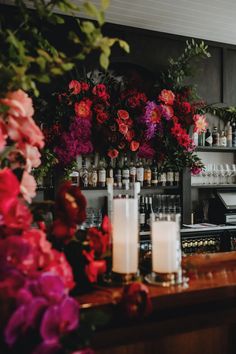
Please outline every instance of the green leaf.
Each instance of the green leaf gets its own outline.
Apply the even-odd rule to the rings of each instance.
[[[105,69],[106,70],[108,68],[109,64],[109,59],[107,55],[103,53],[101,53],[99,60],[101,67]]]
[[[90,2],[85,2],[83,5],[83,6],[85,13],[90,16],[95,18],[101,26],[104,22],[104,19],[101,13],[97,8],[95,5]]]
[[[88,34],[92,33],[95,29],[95,28],[94,24],[90,21],[83,21],[82,26],[81,24],[81,28],[83,32]]]
[[[64,69],[62,70],[69,71],[74,67],[74,64],[72,63],[65,63],[60,66]]]
[[[124,49],[128,54],[130,52],[130,48],[128,43],[127,42],[123,40],[119,40],[119,44],[122,49]]]
[[[51,70],[50,70],[53,75],[62,75],[63,74],[63,70],[62,70],[59,68],[53,67],[55,68],[51,68]]]

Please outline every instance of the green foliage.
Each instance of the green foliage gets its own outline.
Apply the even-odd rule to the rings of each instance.
[[[26,91],[32,91],[37,97],[39,94],[38,83],[48,84],[52,77],[62,75],[73,68],[77,60],[84,60],[89,53],[94,50],[98,50],[101,52],[100,63],[103,68],[107,69],[112,46],[116,43],[128,53],[129,47],[127,43],[117,38],[112,38],[104,37],[102,33],[102,26],[105,20],[104,12],[110,3],[106,0],[102,0],[100,9],[90,2],[85,2],[81,8],[76,5],[70,0],[30,0],[33,10],[26,7],[26,0],[15,0],[15,4],[19,10],[9,26],[9,20],[6,24],[3,17],[0,21],[0,95],[4,95],[8,91],[20,88]],[[76,22],[78,27],[78,31],[69,33],[68,38],[76,45],[77,51],[74,55],[70,57],[56,48],[49,40],[47,35],[48,31],[56,30],[56,26],[63,25],[65,21],[64,17],[55,13],[56,8],[61,10],[65,14],[71,15]],[[86,20],[80,21],[74,19],[82,9],[89,16],[95,18],[94,22]]]
[[[203,41],[198,43],[194,39],[186,42],[186,47],[182,55],[176,59],[170,58],[169,63],[168,69],[162,74],[161,79],[161,86],[166,88],[170,88],[178,91],[183,85],[184,80],[188,77],[193,76],[194,67],[193,63],[200,59],[208,58],[212,55],[208,52],[208,47]]]
[[[229,121],[236,121],[236,107],[231,106],[227,107],[217,107],[213,105],[209,105],[205,106],[200,109],[198,109],[198,113],[203,114],[208,113],[214,116],[216,116],[218,117],[226,123]]]

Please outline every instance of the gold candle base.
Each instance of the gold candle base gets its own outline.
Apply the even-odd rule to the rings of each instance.
[[[138,278],[138,274],[136,273],[128,274],[124,274],[113,272],[112,273],[112,282],[119,285],[123,285],[131,283],[137,280]]]
[[[178,272],[168,273],[160,273],[152,272],[152,273],[145,276],[145,279],[149,284],[156,285],[164,287],[168,287],[172,286],[181,285],[187,287],[189,278],[186,277],[182,275],[182,271]]]

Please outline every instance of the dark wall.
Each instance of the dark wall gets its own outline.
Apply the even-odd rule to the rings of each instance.
[[[124,39],[129,43],[131,51],[129,55],[122,52],[117,48],[113,51],[111,59],[111,67],[118,63],[123,66],[128,65],[136,65],[142,67],[153,79],[158,78],[161,72],[167,67],[168,59],[171,57],[176,58],[181,55],[185,46],[185,41],[190,38],[180,36],[172,35],[151,31],[122,26],[117,25],[107,24],[104,32],[110,36],[118,37]],[[196,73],[195,78],[191,79],[191,83],[197,84],[199,95],[209,103],[225,103],[229,105],[236,105],[236,46],[205,41],[209,46],[209,50],[211,54],[211,58],[200,60],[196,65]]]

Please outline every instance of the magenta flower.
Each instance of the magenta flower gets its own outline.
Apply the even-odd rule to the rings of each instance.
[[[157,130],[157,128],[161,121],[161,117],[162,111],[161,106],[152,101],[148,101],[145,108],[145,114],[141,117],[141,121],[145,124],[147,128],[145,132],[145,136],[148,141],[154,137]]]
[[[145,143],[141,145],[140,146],[137,156],[138,155],[139,158],[145,158],[150,159],[154,157],[155,155],[155,150],[147,143]]]
[[[58,343],[61,336],[76,329],[79,324],[79,305],[77,301],[70,297],[66,297],[60,304],[53,306],[49,307],[46,311],[44,315],[41,323],[40,332],[43,339],[45,343]]]
[[[58,343],[47,343],[43,342],[34,350],[33,354],[56,354],[61,353],[62,346]]]

